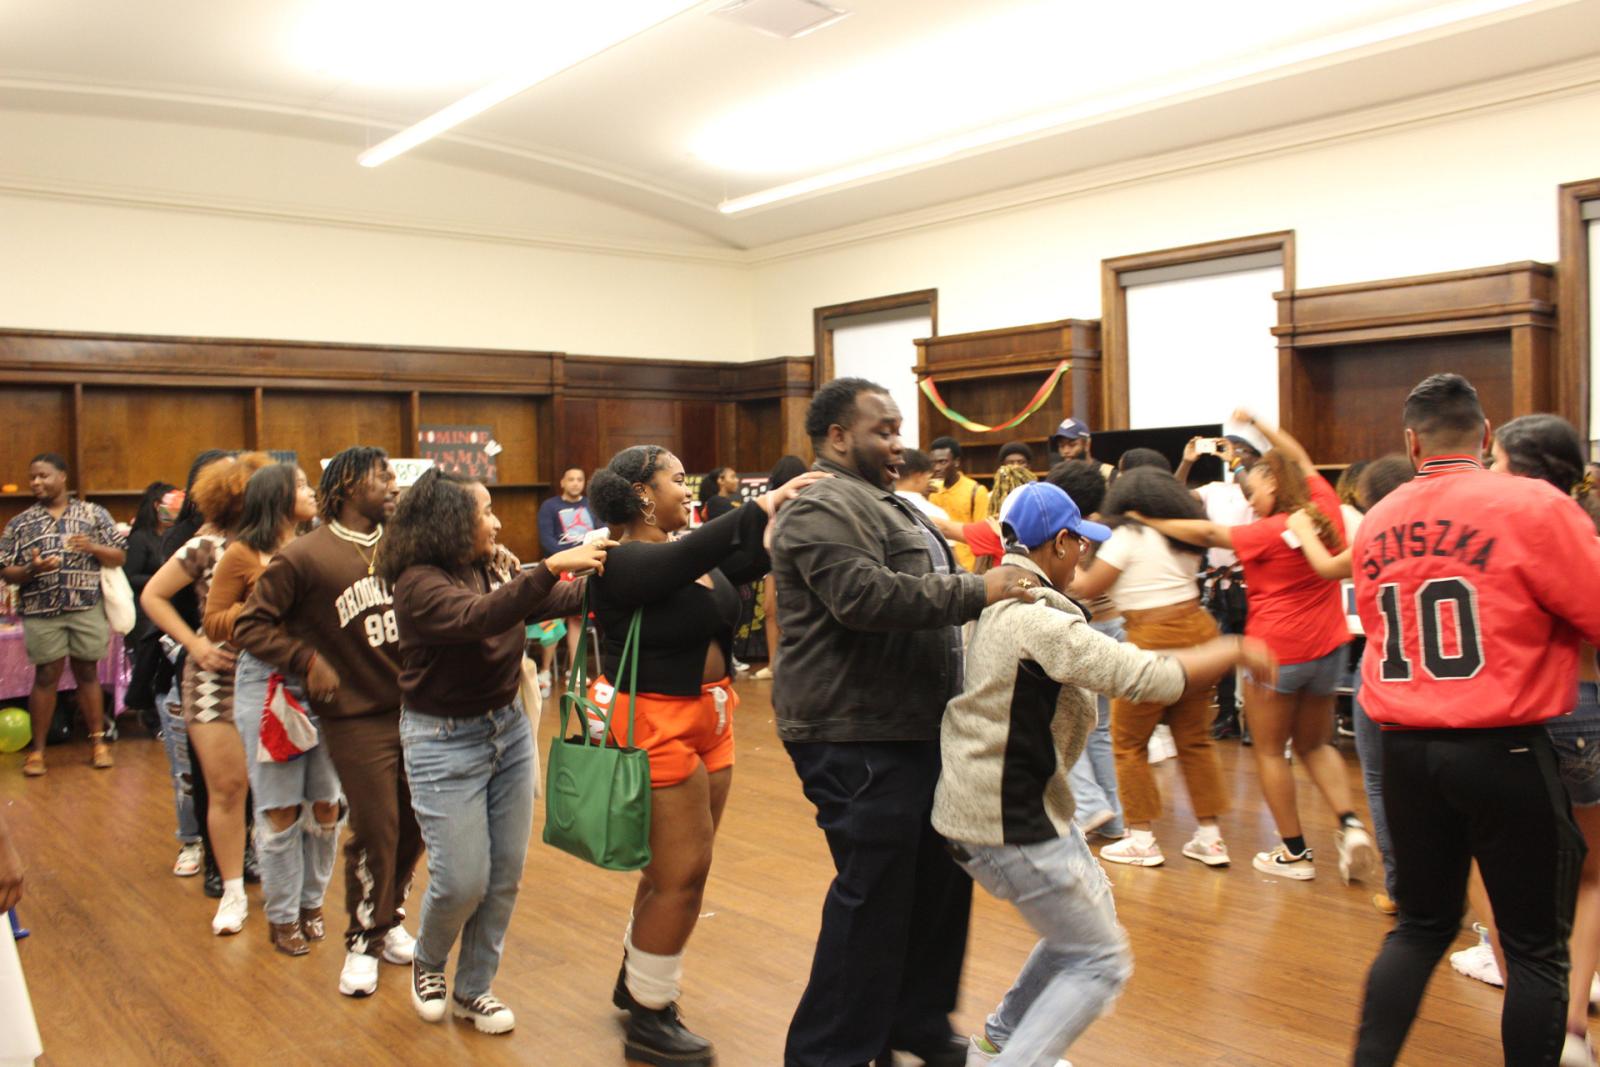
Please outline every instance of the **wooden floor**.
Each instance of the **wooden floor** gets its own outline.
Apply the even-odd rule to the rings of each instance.
[[[215,903],[203,897],[199,879],[174,879],[171,795],[161,745],[141,737],[119,742],[115,771],[93,772],[82,743],[50,749],[50,775],[31,781],[18,774],[21,756],[0,756],[0,793],[29,867],[21,916],[34,933],[19,946],[50,1065],[482,1063],[578,1066],[622,1063],[616,1018],[609,1002],[633,880],[584,866],[534,840],[496,989],[519,1016],[514,1034],[491,1038],[455,1024],[425,1025],[414,1016],[406,991],[407,969],[384,966],[378,995],[357,1002],[335,992],[342,954],[335,939],[294,960],[270,951],[257,889],[244,934],[221,940],[208,932]],[[1157,828],[1169,858],[1163,869],[1108,868],[1135,951],[1135,976],[1112,1014],[1095,1023],[1070,1052],[1076,1067],[1313,1065],[1347,1063],[1365,971],[1389,925],[1370,905],[1370,889],[1342,887],[1329,861],[1316,882],[1294,883],[1255,873],[1248,857],[1274,842],[1248,752],[1227,741],[1221,755],[1239,810],[1223,823],[1236,865],[1220,872],[1183,859],[1177,853],[1191,826],[1174,764],[1157,767],[1158,781],[1178,812]],[[692,1027],[716,1042],[722,1067],[779,1065],[785,1028],[806,977],[830,867],[825,844],[773,729],[767,683],[742,682],[738,771],[699,930],[689,948],[683,1007]],[[1407,1048],[1408,1065],[1498,1064],[1498,991],[1456,975],[1442,963]],[[957,1026],[973,1032],[1013,978],[1035,938],[1011,910],[978,892]],[[1300,775],[1310,843],[1332,859],[1332,820]],[[328,900],[343,900],[339,874]]]

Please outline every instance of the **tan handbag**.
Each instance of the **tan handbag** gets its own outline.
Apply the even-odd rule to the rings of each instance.
[[[537,737],[542,714],[542,699],[538,676],[539,672],[538,665],[524,654],[521,661],[521,671],[518,689],[518,694],[529,721],[530,730],[534,738],[536,750],[538,741]],[[542,793],[541,784],[541,770],[539,762],[536,758],[533,762],[533,794],[536,798]]]

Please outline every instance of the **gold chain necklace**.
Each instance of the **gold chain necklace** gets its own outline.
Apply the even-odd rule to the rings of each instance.
[[[374,575],[375,569],[376,545],[375,544],[373,554],[370,558],[362,551],[360,546],[352,541],[351,544],[361,558],[367,565],[367,574],[370,576]]]

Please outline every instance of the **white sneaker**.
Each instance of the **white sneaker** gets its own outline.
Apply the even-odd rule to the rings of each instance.
[[[1370,835],[1363,827],[1351,826],[1335,834],[1339,860],[1339,871],[1342,881],[1347,885],[1353,881],[1371,883],[1381,867],[1381,858]]]
[[[770,680],[774,677],[771,666],[766,666],[754,672],[752,678],[756,680]]]
[[[1193,859],[1213,867],[1229,866],[1231,860],[1224,841],[1220,838],[1210,842],[1203,840],[1198,833],[1182,847],[1182,853],[1185,857]]]
[[[376,991],[378,980],[379,962],[378,957],[356,952],[348,952],[340,975],[339,990],[341,994],[353,997],[368,997]]]
[[[511,1031],[515,1025],[515,1015],[491,993],[485,993],[469,1002],[462,1001],[459,997],[451,997],[451,1013],[458,1018],[468,1018],[479,1032],[490,1034],[502,1034]]]
[[[1290,855],[1286,847],[1281,845],[1269,852],[1257,853],[1254,858],[1253,865],[1258,871],[1295,880],[1310,880],[1314,878],[1315,872],[1311,848],[1298,856]]]
[[[192,877],[199,873],[203,864],[204,853],[203,846],[199,841],[182,844],[173,868],[173,875],[180,877]]]
[[[1159,845],[1153,839],[1147,844],[1141,844],[1131,832],[1128,837],[1103,847],[1098,855],[1102,859],[1121,864],[1145,867],[1161,866],[1165,861]]]
[[[426,1022],[435,1023],[442,1021],[447,1013],[447,993],[445,976],[443,972],[422,971],[414,962],[413,967],[413,983],[411,989],[411,999],[414,1007],[420,1017]]]
[[[1158,763],[1173,758],[1177,755],[1177,749],[1169,726],[1164,723],[1156,727],[1147,745],[1147,755],[1149,763]]]
[[[551,696],[553,689],[553,683],[551,673],[547,671],[540,671],[537,676],[537,680],[540,692],[542,698],[547,699]]]
[[[1591,977],[1589,996],[1591,1011],[1600,1006],[1600,974]]]
[[[1490,946],[1486,943],[1482,943],[1450,954],[1450,964],[1458,973],[1496,987],[1504,987],[1504,982]]]
[[[985,1039],[981,1039],[977,1036],[970,1036],[966,1062],[966,1067],[987,1067],[995,1061],[999,1054],[999,1050],[987,1051],[995,1047]],[[1073,1067],[1067,1059],[1060,1059],[1056,1062],[1055,1067]]]
[[[219,904],[211,925],[215,936],[229,936],[239,933],[248,914],[248,899],[242,891],[236,894],[225,893]]]
[[[382,946],[381,956],[384,961],[395,965],[408,966],[414,962],[416,941],[401,925],[397,924],[386,933]]]
[[[1565,1036],[1564,1042],[1559,1062],[1559,1067],[1596,1067],[1596,1059],[1593,1047],[1587,1035],[1578,1035],[1569,1031]]]

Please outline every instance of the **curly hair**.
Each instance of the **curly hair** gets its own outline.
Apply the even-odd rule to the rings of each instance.
[[[1365,460],[1352,463],[1341,473],[1335,486],[1335,492],[1342,504],[1361,509],[1358,489],[1360,477],[1368,464]]]
[[[1007,466],[999,468],[995,474],[990,495],[988,516],[998,518],[1004,501],[1009,494],[1016,489],[1037,480],[1036,475],[1026,467]]]
[[[257,471],[274,463],[271,456],[263,452],[248,452],[213,463],[200,472],[189,495],[207,522],[228,534],[233,533],[241,517],[247,483]]]
[[[1273,449],[1267,453],[1251,471],[1249,477],[1256,478],[1264,471],[1273,477],[1277,486],[1273,514],[1289,514],[1302,509],[1309,514],[1323,543],[1331,553],[1339,553],[1345,546],[1344,540],[1329,517],[1311,499],[1306,475],[1297,464],[1285,457],[1281,450]]]
[[[1152,468],[1170,473],[1173,469],[1170,461],[1163,453],[1151,448],[1140,447],[1127,450],[1120,458],[1116,468],[1120,474],[1143,468]]]
[[[378,545],[375,563],[377,571],[391,586],[411,567],[432,565],[452,572],[461,568],[472,561],[477,529],[477,507],[467,488],[477,481],[431,468],[424,472],[407,492],[402,495]]]
[[[149,484],[144,491],[130,527],[130,532],[142,530],[156,531],[159,527],[158,505],[163,496],[177,487],[159,480]]]
[[[335,522],[342,508],[352,497],[356,488],[369,476],[378,463],[387,461],[388,455],[383,449],[371,446],[352,446],[341,451],[330,459],[323,471],[318,491],[319,515],[323,522]]]
[[[656,445],[639,445],[624,449],[616,454],[606,466],[596,471],[590,481],[589,490],[590,504],[597,518],[608,526],[615,527],[625,525],[644,513],[643,505],[632,487],[636,484],[648,484],[665,465],[664,458],[670,455],[666,448]]]
[[[1202,519],[1206,517],[1204,507],[1196,497],[1171,474],[1155,466],[1142,466],[1124,471],[1107,492],[1101,515],[1112,527],[1124,525],[1126,512],[1136,512],[1152,518],[1173,519]],[[1175,549],[1203,556],[1207,550],[1169,537],[1166,541]]]
[[[834,378],[821,387],[814,396],[808,408],[805,420],[805,431],[814,444],[827,438],[830,426],[837,425],[848,428],[856,418],[856,397],[863,393],[876,393],[888,396],[888,391],[884,387],[868,380],[856,377]]]

